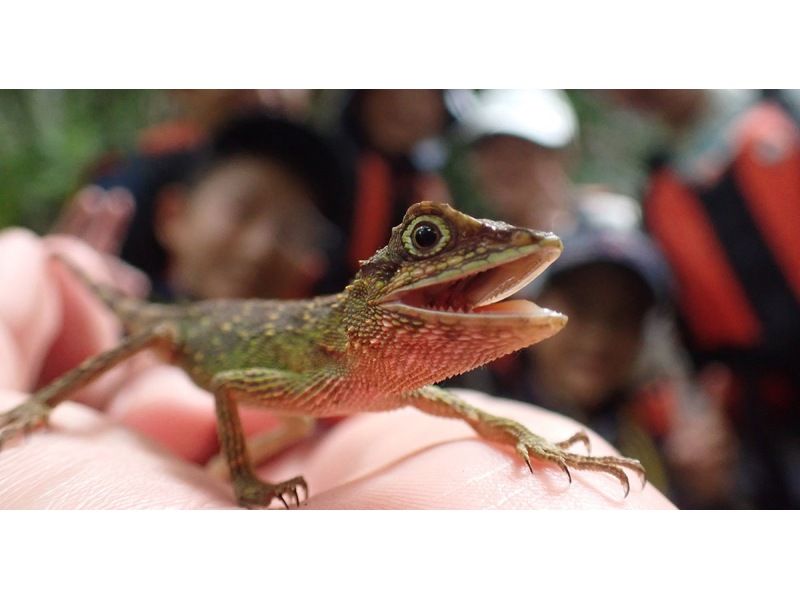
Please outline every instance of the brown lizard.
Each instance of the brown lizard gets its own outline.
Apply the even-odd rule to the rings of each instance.
[[[435,383],[552,336],[566,324],[566,316],[524,300],[504,300],[529,283],[558,256],[563,248],[558,236],[471,217],[445,205],[423,202],[410,207],[402,223],[393,229],[389,244],[363,263],[353,281],[339,294],[298,301],[252,300],[215,300],[182,305],[157,305],[125,297],[76,273],[121,319],[129,333],[117,347],[89,359],[31,396],[26,402],[0,416],[0,448],[9,438],[45,425],[52,408],[122,360],[149,348],[187,371],[196,384],[214,394],[219,438],[239,505],[265,508],[275,498],[287,505],[286,496],[300,504],[298,488],[309,493],[302,476],[274,484],[257,478],[238,414],[238,404],[253,404],[289,416],[334,416],[412,406],[432,415],[463,419],[485,440],[512,446],[532,471],[531,458],[554,462],[570,476],[569,468],[602,471],[617,477],[628,495],[629,481],[623,467],[645,476],[639,461],[618,456],[589,456],[568,452],[571,445],[582,443],[589,449],[588,435],[581,430],[563,442],[549,442],[515,421],[477,409]]]

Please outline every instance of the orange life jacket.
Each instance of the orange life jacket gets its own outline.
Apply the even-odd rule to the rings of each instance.
[[[696,354],[743,352],[752,358],[753,352],[798,362],[797,349],[800,345],[800,130],[792,118],[776,103],[763,100],[742,113],[726,132],[731,148],[729,161],[702,183],[685,181],[670,165],[659,167],[652,175],[644,206],[647,226],[660,245],[672,268],[678,283],[678,302],[691,347]]]

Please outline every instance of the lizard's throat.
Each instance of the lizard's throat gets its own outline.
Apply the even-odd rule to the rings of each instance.
[[[503,300],[533,280],[560,253],[534,249],[486,267],[475,267],[455,275],[414,284],[394,292],[377,305],[370,334],[361,337],[364,356],[370,359],[378,357],[380,363],[392,365],[389,375],[400,374],[403,384],[423,384],[434,383],[469,370],[547,338],[560,330],[566,322],[566,316],[522,299]]]

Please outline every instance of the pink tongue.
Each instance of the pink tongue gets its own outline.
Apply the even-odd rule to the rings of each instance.
[[[530,301],[519,299],[515,299],[473,308],[473,313],[513,313],[519,315],[535,315],[541,313],[542,308]]]

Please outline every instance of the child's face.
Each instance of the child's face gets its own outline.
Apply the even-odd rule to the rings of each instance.
[[[549,150],[517,137],[506,135],[496,135],[479,140],[474,146],[471,154],[477,183],[486,199],[501,219],[520,225],[546,230],[556,228],[559,216],[568,209],[569,185],[566,171],[565,154],[556,150]]]
[[[536,302],[569,315],[569,322],[560,333],[532,348],[535,355],[537,378],[544,386],[545,393],[585,409],[595,408],[612,393],[624,387],[628,383],[641,345],[644,319],[652,300],[642,281],[635,275],[622,267],[609,264],[590,264],[564,274],[545,290]]]
[[[326,223],[314,206],[310,192],[296,176],[275,162],[254,158],[240,158],[213,169],[165,219],[162,240],[170,253],[170,280],[179,292],[200,298],[229,298],[242,297],[287,298],[306,296],[325,268],[325,259],[319,241],[325,231]]]
[[[361,109],[361,121],[370,142],[379,150],[391,155],[408,155],[417,143],[428,138],[440,135],[444,129],[446,122],[446,112],[441,92],[437,90],[398,90],[370,90],[364,92]]]

